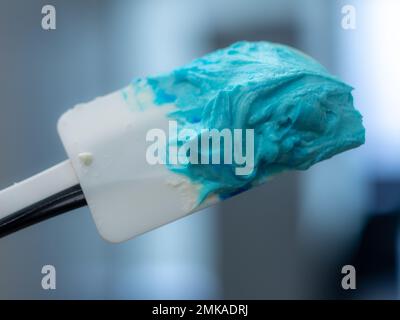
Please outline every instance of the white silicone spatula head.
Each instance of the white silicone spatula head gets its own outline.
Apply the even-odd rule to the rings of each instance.
[[[137,98],[134,94],[134,86],[130,86],[122,90],[85,104],[80,104],[62,116],[58,125],[59,133],[77,175],[97,227],[103,238],[112,242],[123,241],[184,216],[199,208],[195,206],[198,195],[198,187],[182,176],[169,171],[165,165],[148,163],[147,154],[149,145],[148,134],[154,128],[168,132],[169,119],[167,115],[170,108],[161,108],[151,104],[153,98],[150,91]],[[141,111],[140,105],[146,99],[146,112]]]

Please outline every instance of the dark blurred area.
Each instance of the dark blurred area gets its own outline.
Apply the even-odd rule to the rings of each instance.
[[[352,0],[347,1],[303,0],[66,0],[43,1],[0,0],[0,190],[64,160],[66,156],[56,131],[57,118],[70,107],[123,87],[136,77],[167,71],[206,53],[239,40],[265,40],[287,44],[302,50],[319,61],[333,73],[354,87],[355,106],[363,115],[367,134],[365,146],[322,162],[305,172],[290,172],[276,177],[264,185],[219,204],[122,244],[112,245],[100,239],[88,210],[82,209],[37,225],[0,240],[0,299],[210,299],[215,298],[238,299],[399,299],[399,276],[400,249],[399,225],[400,203],[400,114],[398,93],[400,89],[400,39],[395,37],[400,25],[400,1]],[[57,290],[47,292],[40,287],[41,269],[47,263],[57,268]],[[57,9],[57,30],[47,31],[41,28],[41,8],[50,3]],[[342,266],[351,264],[356,268],[357,287],[354,291],[341,288]],[[348,31],[342,27],[344,5],[351,5],[356,9],[357,27]]]

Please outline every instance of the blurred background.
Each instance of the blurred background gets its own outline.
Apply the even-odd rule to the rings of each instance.
[[[365,145],[317,165],[305,172],[292,172],[278,176],[266,185],[240,195],[219,205],[175,222],[122,244],[112,245],[100,239],[88,209],[81,209],[42,223],[0,240],[0,299],[208,299],[217,298],[240,299],[330,299],[339,298],[398,299],[400,295],[400,238],[399,234],[400,194],[400,62],[400,2],[396,0],[331,1],[319,0],[155,0],[0,0],[0,190],[64,160],[66,156],[56,131],[57,118],[70,107],[123,87],[136,77],[167,71],[205,53],[239,40],[266,40],[288,44],[306,52],[354,87],[355,106],[363,113],[367,136]],[[42,265],[55,265],[57,273],[57,290],[44,291],[41,287]],[[41,28],[42,7],[48,3],[56,7],[57,30],[46,31]],[[343,290],[341,268],[348,263],[355,266],[357,273],[357,290]],[[342,28],[344,5],[352,5],[356,14],[356,29]]]

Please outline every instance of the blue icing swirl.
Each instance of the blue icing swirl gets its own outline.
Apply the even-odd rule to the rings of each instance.
[[[169,73],[145,79],[155,93],[155,103],[160,106],[172,102],[178,107],[168,115],[179,123],[179,130],[186,128],[195,129],[200,136],[200,129],[254,129],[254,148],[255,152],[254,169],[249,175],[237,175],[235,171],[236,164],[197,164],[177,165],[167,164],[170,170],[186,176],[192,181],[201,185],[199,203],[212,194],[225,198],[264,182],[270,175],[289,170],[305,170],[315,163],[329,158],[343,151],[360,146],[365,140],[365,130],[362,124],[362,116],[353,106],[352,88],[331,75],[324,67],[310,57],[288,46],[264,42],[238,42],[224,49],[211,53]]]

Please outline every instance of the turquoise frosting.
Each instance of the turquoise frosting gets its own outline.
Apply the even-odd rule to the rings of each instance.
[[[211,53],[169,73],[145,79],[155,93],[155,104],[160,106],[173,103],[177,108],[168,115],[179,123],[179,131],[183,128],[195,129],[199,134],[201,129],[254,129],[255,165],[251,174],[242,176],[235,174],[236,164],[227,165],[206,164],[168,165],[169,170],[182,174],[201,186],[199,203],[210,195],[226,198],[264,182],[270,176],[283,171],[292,170],[305,170],[312,165],[349,149],[360,146],[365,140],[365,130],[362,124],[362,117],[353,105],[352,88],[332,75],[316,61],[299,51],[284,45],[265,42],[238,42],[224,49]]]

